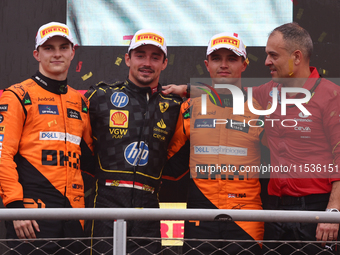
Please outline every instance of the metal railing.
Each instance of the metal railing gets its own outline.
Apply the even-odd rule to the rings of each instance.
[[[139,238],[129,237],[126,236],[126,220],[186,220],[209,221],[252,221],[275,222],[297,222],[320,223],[340,223],[340,213],[329,213],[321,211],[307,211],[253,210],[232,210],[210,209],[145,209],[123,208],[69,208],[65,209],[57,208],[45,208],[43,209],[0,209],[0,220],[76,220],[80,219],[89,220],[116,220],[114,223],[113,248],[112,253],[116,255],[126,254],[126,242],[132,242]],[[250,240],[246,241],[242,240],[244,242],[262,243],[264,246],[268,243],[273,242],[278,242],[288,245],[294,241],[274,241]],[[206,242],[218,242],[227,240],[197,239],[197,241]],[[71,238],[75,242],[85,242],[90,238]],[[299,243],[306,243],[306,245],[318,245],[322,242],[313,242],[295,241]],[[169,251],[167,254],[179,254],[166,247],[161,252]],[[4,242],[9,240],[2,239],[0,242],[0,248],[5,245]],[[92,247],[84,244],[84,253]],[[161,242],[161,239],[154,238],[153,242]],[[230,243],[237,244],[238,240],[230,240]],[[329,242],[329,245],[334,245],[338,242]],[[320,252],[327,252],[327,250],[322,250],[320,245]],[[102,238],[107,240],[112,239],[112,237]],[[53,241],[58,239],[45,239]],[[61,247],[61,249],[67,249],[67,247]],[[141,254],[138,252],[131,254]]]

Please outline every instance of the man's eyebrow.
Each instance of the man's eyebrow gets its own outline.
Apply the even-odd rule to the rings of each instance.
[[[137,54],[140,53],[144,53],[146,52],[142,50],[138,50],[134,52]]]
[[[161,55],[160,53],[153,52],[152,55],[162,56]]]
[[[271,51],[266,51],[267,54],[277,54],[277,52],[273,50],[269,50]]]
[[[210,56],[212,57],[221,56],[219,54],[215,53],[211,53]]]

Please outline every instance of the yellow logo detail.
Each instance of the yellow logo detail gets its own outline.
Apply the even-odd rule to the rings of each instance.
[[[129,111],[123,110],[110,110],[110,121],[109,126],[111,127],[128,128],[128,121]]]
[[[40,32],[41,38],[42,38],[51,33],[56,32],[61,32],[68,36],[69,34],[69,32],[67,28],[66,27],[55,25],[57,26],[51,26],[46,28],[40,31],[42,32]]]
[[[165,102],[160,102],[159,105],[161,113],[164,113],[169,107],[169,103]]]
[[[157,126],[160,128],[165,129],[166,128],[166,124],[165,124],[163,119],[161,119],[158,123],[157,121]]]
[[[156,42],[162,45],[163,47],[164,42],[164,38],[156,34],[152,33],[145,33],[137,35],[135,40],[136,42],[146,40],[151,40]]]
[[[231,37],[223,36],[224,37],[220,37],[215,39],[211,41],[211,47],[212,47],[219,44],[229,44],[234,46],[238,48],[239,48],[239,43],[241,42],[237,39]]]

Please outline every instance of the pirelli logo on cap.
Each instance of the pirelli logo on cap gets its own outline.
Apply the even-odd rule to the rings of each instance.
[[[156,34],[152,33],[142,33],[144,34],[140,34],[136,36],[135,41],[137,42],[147,40],[151,40],[156,42],[162,45],[163,47],[164,42],[164,38]]]
[[[45,37],[46,36],[51,33],[55,32],[59,32],[63,33],[68,36],[69,35],[69,31],[68,28],[61,26],[57,26],[57,25],[55,26],[51,26],[44,29],[40,31],[41,38]]]
[[[219,44],[229,44],[234,46],[238,48],[240,43],[241,42],[237,39],[231,37],[223,36],[224,37],[220,37],[215,39],[211,41],[211,47],[213,47]]]

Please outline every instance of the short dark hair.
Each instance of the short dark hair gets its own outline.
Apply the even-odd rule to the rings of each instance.
[[[295,51],[296,50],[300,50],[305,57],[309,60],[311,58],[313,50],[313,43],[310,35],[307,30],[298,25],[298,23],[294,22],[290,23],[287,23],[280,26],[276,28],[270,33],[269,37],[274,34],[274,33],[279,32],[281,33],[285,42],[286,47],[287,51],[291,53]]]

